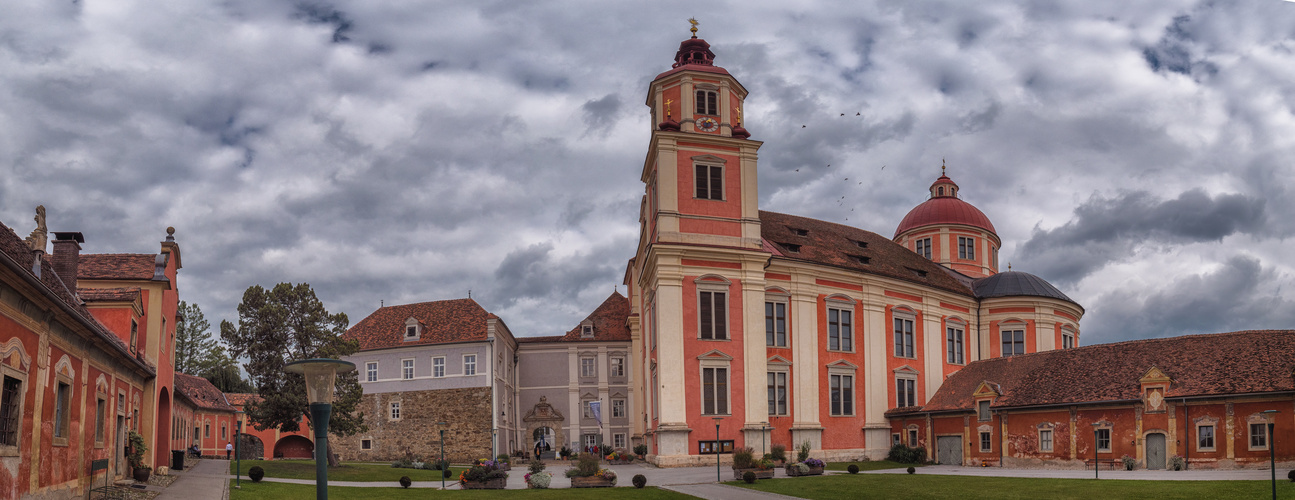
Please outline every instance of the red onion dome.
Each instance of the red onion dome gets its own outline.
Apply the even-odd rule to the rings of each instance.
[[[986,215],[974,206],[956,197],[959,187],[949,177],[942,175],[930,186],[931,198],[911,210],[901,221],[895,233],[895,237],[917,228],[935,225],[964,225],[982,229],[996,236],[996,230]]]

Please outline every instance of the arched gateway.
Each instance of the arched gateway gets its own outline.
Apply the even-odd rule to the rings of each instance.
[[[526,415],[522,420],[526,425],[527,432],[531,439],[529,452],[536,453],[539,444],[539,455],[545,458],[552,458],[559,451],[566,441],[562,428],[562,424],[565,419],[562,414],[552,407],[547,401],[546,396],[541,396],[540,400]]]

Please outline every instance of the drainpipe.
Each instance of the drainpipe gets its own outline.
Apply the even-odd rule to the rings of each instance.
[[[977,360],[984,359],[982,353],[982,332],[981,307],[982,301],[977,297],[977,327],[976,331],[977,337]]]
[[[1190,455],[1190,443],[1191,439],[1190,432],[1191,427],[1190,422],[1189,408],[1186,404],[1186,399],[1183,397],[1182,402],[1184,410],[1184,435],[1186,443],[1184,443],[1184,470],[1189,469]]]

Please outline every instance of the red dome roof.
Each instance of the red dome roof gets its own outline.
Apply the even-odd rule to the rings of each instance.
[[[989,219],[985,214],[969,203],[955,197],[936,197],[930,199],[914,208],[901,220],[894,237],[913,229],[930,225],[959,224],[980,228],[996,235],[996,231]]]

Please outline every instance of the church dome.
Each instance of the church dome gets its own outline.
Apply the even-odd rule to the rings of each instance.
[[[1035,275],[1023,272],[1011,270],[995,274],[991,276],[975,280],[973,284],[975,295],[979,298],[987,298],[1017,296],[1033,296],[1051,298],[1073,303],[1075,302],[1046,280]]]
[[[971,226],[982,229],[996,236],[996,230],[986,215],[974,206],[957,197],[958,185],[945,175],[941,175],[930,187],[931,198],[912,209],[901,221],[895,233],[896,238],[908,231],[926,226],[955,224]]]

